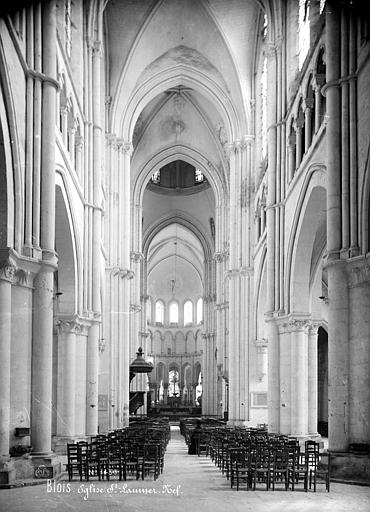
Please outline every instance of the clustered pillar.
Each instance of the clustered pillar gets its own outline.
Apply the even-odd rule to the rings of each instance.
[[[337,3],[330,0],[326,4],[326,44],[327,82],[324,88],[327,110],[327,170],[328,180],[327,201],[327,252],[326,267],[328,275],[328,318],[329,322],[328,345],[328,358],[329,446],[333,452],[347,452],[351,443],[369,442],[369,362],[368,358],[370,331],[365,309],[369,304],[369,262],[365,255],[366,247],[359,248],[358,237],[360,220],[358,216],[358,198],[357,125],[357,34],[356,3]]]
[[[229,146],[230,158],[230,242],[229,269],[227,273],[229,281],[229,342],[228,346],[229,362],[229,421],[233,424],[243,424],[249,420],[249,369],[246,363],[249,359],[249,341],[251,337],[251,279],[249,229],[250,220],[249,175],[252,159],[251,149],[252,145],[252,137],[245,136],[242,140],[238,140]]]

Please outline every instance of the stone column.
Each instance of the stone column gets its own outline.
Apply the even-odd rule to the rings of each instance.
[[[291,134],[288,138],[288,183],[291,181],[294,175],[296,167],[296,134],[294,133],[295,134]]]
[[[82,136],[81,135],[77,135],[75,139],[76,144],[75,145],[75,167],[76,173],[82,187],[83,187],[83,154],[84,140]]]
[[[209,395],[209,333],[203,331],[202,335],[203,341],[203,349],[202,372],[203,384],[202,395],[202,415],[208,415],[209,399],[208,401]]]
[[[61,123],[61,127],[62,139],[65,146],[65,148],[67,148],[68,134],[68,116],[69,110],[68,105],[61,105],[60,109]]]
[[[92,91],[93,99],[92,106],[93,134],[93,184],[91,197],[93,202],[92,217],[92,247],[91,304],[94,320],[89,330],[87,352],[87,397],[86,420],[86,433],[93,436],[98,430],[98,382],[99,360],[99,339],[101,315],[101,268],[102,264],[101,243],[102,192],[101,181],[102,155],[101,96],[101,66],[102,50],[100,41],[94,41],[92,48]]]
[[[348,394],[349,376],[349,304],[346,262],[338,260],[327,264],[328,278],[329,285],[328,290],[328,321],[329,325],[328,340],[328,414],[329,446],[332,451],[348,451],[348,429],[349,413],[348,406],[349,398]]]
[[[42,133],[42,84],[40,75],[42,71],[42,27],[43,23],[42,16],[42,4],[40,2],[34,5],[34,57],[33,62],[36,75],[34,82],[33,115],[33,125],[31,129],[33,136],[33,157],[31,165],[32,169],[32,189],[33,193],[32,210],[32,234],[33,256],[41,259],[40,238],[40,208],[41,186],[41,155]]]
[[[305,103],[304,107],[305,119],[305,150],[307,151],[311,144],[312,140],[311,141],[312,131],[312,111],[314,104],[314,102],[312,98],[306,98],[304,103]]]
[[[299,168],[304,150],[304,148],[302,148],[302,130],[304,122],[303,119],[297,119],[296,122],[296,163],[295,165],[297,170]]]
[[[327,252],[328,292],[328,320],[329,324],[328,341],[329,364],[328,373],[329,427],[329,445],[332,451],[346,451],[348,447],[348,385],[349,371],[348,364],[349,352],[348,343],[349,335],[348,324],[349,306],[346,267],[345,262],[340,260],[340,251],[342,247],[341,204],[341,147],[338,143],[341,139],[341,108],[339,84],[340,72],[340,21],[338,5],[332,0],[326,0],[326,41],[327,83],[325,87],[327,111],[327,125],[326,129],[327,151]]]
[[[358,111],[357,88],[358,79],[356,74],[358,69],[357,56],[358,51],[357,47],[358,35],[359,17],[356,11],[358,7],[357,2],[353,3],[350,2],[349,31],[349,73],[350,77],[349,84],[349,129],[350,151],[349,159],[350,169],[350,241],[351,257],[356,257],[360,253],[358,236],[359,210],[359,179],[358,150],[359,146],[358,135]],[[345,12],[343,12],[344,17],[349,15]]]
[[[292,327],[291,339],[292,357],[292,431],[291,433],[296,436],[306,436],[308,433],[308,349],[306,329],[306,320],[294,320],[290,323]]]
[[[58,324],[58,365],[60,378],[58,378],[58,399],[57,408],[58,412],[57,419],[57,436],[68,437],[72,437],[76,434],[75,423],[75,399],[76,377],[76,369],[78,366],[76,359],[76,332],[79,332],[79,328],[74,319],[70,320],[60,320]]]
[[[6,253],[0,263],[0,387],[1,391],[0,396],[0,484],[11,484],[15,479],[15,472],[14,465],[9,456],[10,413],[10,387],[11,365],[11,287],[14,280],[16,269],[15,265],[8,259],[8,255]]]
[[[315,133],[317,133],[321,125],[322,120],[322,116],[324,115],[322,104],[323,104],[322,97],[322,93],[321,89],[325,82],[325,75],[315,73],[314,77],[314,81],[313,86],[315,93]]]
[[[45,463],[51,452],[52,375],[53,317],[53,294],[54,278],[53,274],[56,268],[55,243],[55,122],[56,89],[59,87],[56,78],[56,8],[54,0],[50,0],[42,5],[42,64],[43,70],[42,107],[41,168],[41,199],[37,198],[40,202],[41,221],[40,226],[40,239],[42,251],[42,262],[34,281],[33,314],[31,405],[31,439],[33,460],[33,464]],[[52,464],[55,471],[61,470],[59,466]]]
[[[90,326],[87,341],[87,354],[86,393],[86,435],[91,436],[95,435],[97,433],[98,423],[98,381],[99,359],[99,322],[95,322]]]
[[[268,343],[267,339],[263,338],[255,341],[257,352],[257,363],[256,374],[259,381],[262,382],[264,381],[267,375],[268,369]]]
[[[243,424],[249,418],[249,394],[248,385],[249,373],[248,360],[249,338],[249,281],[250,277],[249,258],[249,230],[250,214],[249,207],[248,174],[250,169],[251,153],[251,140],[245,136],[242,141],[236,140],[230,147],[230,172],[231,176],[230,187],[230,251],[228,276],[229,280],[229,310],[230,342],[228,347],[229,351],[229,374],[230,398],[229,421],[233,424]]]
[[[0,458],[9,456],[9,440],[10,418],[10,384],[11,362],[11,288],[15,273],[16,267],[7,259],[0,262],[0,387],[1,391],[0,396]]]
[[[273,316],[276,308],[275,299],[275,283],[278,277],[278,269],[275,262],[276,202],[277,150],[277,131],[276,127],[277,119],[277,54],[274,42],[270,41],[268,46],[267,59],[267,82],[268,132],[268,191],[266,211],[267,231],[267,258],[266,262],[267,280],[267,295],[266,316],[267,324],[266,328],[269,345],[268,356],[268,423],[270,432],[278,432],[280,420],[279,365],[279,343],[276,325]]]
[[[164,405],[167,405],[168,401],[168,389],[169,385],[168,383],[164,383],[163,386],[164,389],[163,400]]]
[[[123,282],[124,310],[123,332],[121,334],[122,342],[122,364],[125,371],[127,371],[127,378],[125,382],[129,382],[130,346],[130,313],[131,291],[131,285],[134,274],[130,268],[131,263],[130,259],[131,253],[131,242],[130,235],[132,227],[131,222],[131,190],[130,186],[131,168],[131,156],[133,148],[131,141],[123,141],[122,146],[123,156],[122,169],[121,171],[123,176],[121,193],[122,195],[122,211],[123,219],[121,249],[121,265],[125,273],[125,278]],[[124,425],[128,425],[129,419],[129,387],[126,388],[124,383],[122,390],[122,394],[123,413],[124,417],[123,421]]]
[[[286,318],[283,322],[278,324],[279,338],[276,342],[279,361],[279,373],[280,377],[279,382],[279,387],[277,392],[279,397],[279,407],[280,409],[278,415],[279,419],[279,423],[277,427],[275,425],[273,432],[278,432],[285,435],[288,435],[292,433],[292,427],[291,423],[293,403],[292,402],[292,349],[291,347],[292,343],[290,327]]]
[[[75,162],[76,164],[75,157],[75,140],[76,128],[73,123],[73,126],[69,127],[68,132],[68,145],[70,157],[71,162],[74,169],[75,169]]]
[[[308,327],[308,433],[311,437],[318,435],[317,431],[318,423],[318,337],[317,339],[319,325],[315,323],[311,323]]]
[[[42,456],[51,454],[51,417],[52,395],[52,341],[53,319],[53,270],[44,265],[34,279],[33,312],[32,363],[31,402],[31,441],[33,454]]]
[[[370,257],[358,257],[352,259],[348,267],[349,292],[351,308],[349,336],[349,372],[348,415],[349,419],[348,424],[349,431],[348,436],[350,443],[369,443],[370,435],[370,323],[369,315],[370,307]]]

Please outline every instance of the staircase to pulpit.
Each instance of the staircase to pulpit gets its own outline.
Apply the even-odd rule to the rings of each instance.
[[[144,399],[145,391],[130,391],[129,410],[130,415],[135,414],[135,416],[138,410],[138,409],[144,405]]]

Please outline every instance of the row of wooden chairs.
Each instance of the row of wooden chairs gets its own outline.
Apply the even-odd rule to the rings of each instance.
[[[74,444],[67,444],[67,469],[69,481],[73,480],[73,475],[78,475],[81,480],[89,480],[93,477],[96,477],[100,480],[105,479],[110,480],[112,476],[118,477],[119,480],[126,480],[129,475],[133,475],[137,479],[142,478],[142,480],[151,473],[156,481],[161,472],[163,472],[164,458],[160,443],[150,443],[142,445],[121,446],[117,444],[107,445],[100,443],[89,443],[82,442]]]
[[[324,481],[326,490],[330,492],[330,453],[320,453],[318,443],[307,441],[305,447],[305,451],[301,451],[292,445],[287,445],[281,449],[255,447],[251,449],[239,447],[232,447],[228,448],[229,455],[228,470],[227,475],[230,479],[230,485],[238,490],[241,484],[245,483],[247,488],[255,490],[257,485],[262,485],[267,489],[275,490],[275,484],[283,484],[285,490],[291,489],[293,492],[301,483],[305,492],[312,489],[316,492],[318,482]]]
[[[93,477],[109,480],[114,476],[121,480],[126,480],[130,475],[137,479],[143,479],[151,474],[156,480],[164,468],[164,456],[170,435],[169,424],[160,425],[137,424],[126,428],[113,431],[105,435],[100,434],[91,438],[89,442],[85,441],[67,444],[67,461],[66,468],[69,480],[72,480],[74,476],[78,476],[80,480],[88,480]]]
[[[330,492],[330,453],[320,453],[320,445],[314,441],[306,441],[303,450],[295,437],[268,433],[265,425],[255,428],[217,426],[213,428],[208,425],[202,425],[201,429],[189,425],[184,430],[185,439],[188,444],[196,439],[196,452],[199,456],[203,455],[210,456],[213,462],[230,481],[231,487],[235,486],[238,491],[241,484],[246,484],[247,489],[255,489],[257,485],[262,485],[268,490],[274,490],[276,484],[281,483],[286,490],[295,490],[302,483],[304,491],[311,489],[316,490],[318,482],[324,481],[326,490]]]

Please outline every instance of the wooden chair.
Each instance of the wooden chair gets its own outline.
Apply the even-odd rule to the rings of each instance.
[[[270,477],[272,481],[272,489],[275,490],[275,484],[284,482],[285,486],[285,490],[288,490],[289,484],[288,478],[289,466],[289,455],[287,451],[275,451],[273,455],[273,464],[271,472]]]
[[[309,488],[311,489],[313,483],[314,492],[316,492],[317,480],[324,481],[325,485],[327,491],[330,492],[330,453],[325,453],[321,454],[319,453],[315,453],[315,462],[314,466],[310,468],[309,475]]]
[[[289,465],[288,474],[288,483],[291,483],[292,487],[292,491],[294,491],[297,484],[301,481],[303,482],[304,490],[306,493],[308,489],[308,459],[304,453],[300,453],[296,452],[298,453],[294,453],[293,458],[292,465]]]
[[[269,490],[270,484],[270,478],[272,470],[273,461],[273,457],[270,451],[261,449],[256,451],[253,455],[251,462],[251,472],[253,484],[253,490],[255,490],[257,482],[262,482],[266,484],[266,490]]]
[[[75,474],[79,476],[81,482],[83,475],[83,470],[79,453],[79,447],[77,443],[68,443],[67,446],[67,462],[66,467],[68,474],[69,481],[73,480],[73,475]]]
[[[109,452],[107,468],[108,475],[109,477],[115,474],[118,474],[118,479],[126,481],[127,478],[126,469],[125,453],[123,448],[117,443],[109,443]]]
[[[232,467],[231,480],[231,487],[233,487],[233,472],[235,475],[237,491],[239,491],[240,485],[245,482],[247,491],[252,487],[251,459],[251,454],[247,450],[243,449],[236,455],[235,466],[235,471]]]
[[[125,448],[125,456],[126,474],[130,474],[135,476],[137,481],[139,479],[142,467],[142,460],[140,457],[138,446],[130,443],[125,445],[124,450]]]
[[[87,473],[86,478],[88,481],[90,477],[98,477],[99,481],[106,476],[109,481],[109,473],[108,468],[109,458],[108,447],[100,441],[96,441],[88,444],[87,459]]]
[[[142,477],[142,481],[144,478],[152,473],[155,481],[157,479],[160,473],[160,445],[152,443],[150,444],[146,444],[144,445],[142,465],[141,473]]]

